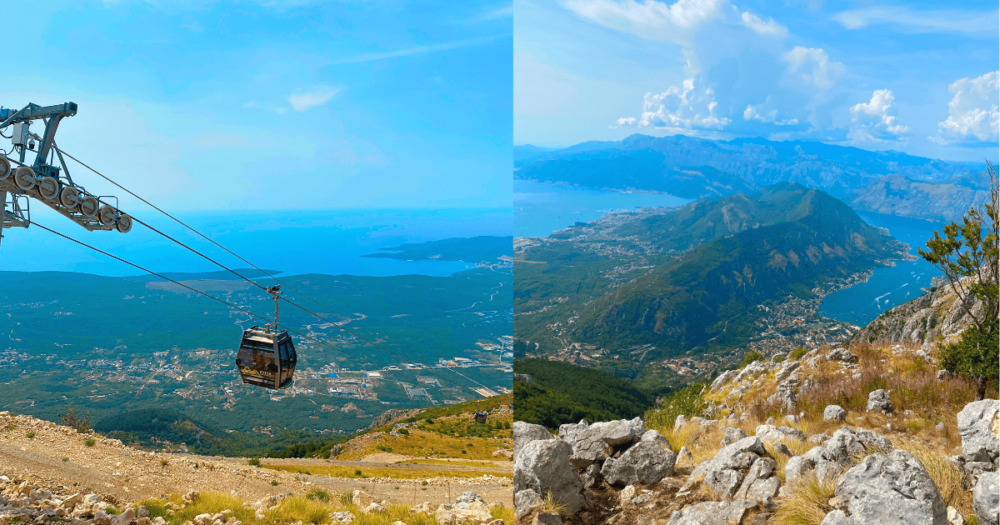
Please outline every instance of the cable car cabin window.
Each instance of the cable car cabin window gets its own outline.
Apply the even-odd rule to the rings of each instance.
[[[255,327],[245,331],[236,357],[236,365],[244,383],[251,385],[271,388],[287,386],[291,382],[295,361],[295,353],[287,334],[280,332],[266,332]],[[280,365],[281,371],[280,377],[276,377]],[[276,358],[281,360],[280,364]],[[277,346],[277,356],[275,351]]]

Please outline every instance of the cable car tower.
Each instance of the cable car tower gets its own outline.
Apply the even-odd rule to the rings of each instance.
[[[62,155],[54,140],[55,134],[62,119],[77,114],[77,104],[68,102],[63,104],[45,107],[30,103],[21,110],[0,107],[0,137],[11,139],[13,147],[9,153],[0,151],[0,242],[3,229],[15,227],[27,228],[30,224],[29,197],[38,200],[89,231],[115,229],[122,233],[128,233],[132,227],[132,218],[118,210],[117,196],[95,196],[73,181]],[[36,120],[42,120],[44,127],[43,136],[31,132],[30,126]],[[26,154],[30,151],[36,154],[31,164],[26,163]],[[59,166],[54,165],[57,157]]]

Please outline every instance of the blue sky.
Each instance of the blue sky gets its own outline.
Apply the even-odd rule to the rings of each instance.
[[[870,149],[892,149],[929,157],[967,161],[998,158],[1000,26],[996,1],[881,3],[866,1],[838,2],[819,0],[772,2],[754,0],[514,0],[514,144],[564,146],[588,140],[618,140],[634,133],[657,135],[679,134],[726,139],[741,136],[759,136],[779,140],[815,140]]]
[[[0,105],[20,108],[29,101],[44,105],[72,101],[79,104],[79,115],[64,121],[56,138],[60,146],[138,193],[172,210],[233,210],[367,208],[509,207],[511,202],[512,8],[508,1],[444,2],[266,0],[219,1],[167,0],[11,2],[4,6],[4,18],[32,22],[6,25],[5,41],[18,43],[0,58]],[[77,167],[73,177],[94,193],[121,194]],[[123,209],[134,204],[124,198]]]

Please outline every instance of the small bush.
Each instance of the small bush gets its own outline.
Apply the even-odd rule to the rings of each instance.
[[[330,493],[326,491],[321,489],[316,490],[311,492],[306,495],[307,499],[311,500],[315,500],[323,502],[328,502],[332,499]]]
[[[276,480],[273,480],[269,483],[273,486],[278,486],[279,484],[280,483]]]
[[[789,355],[789,359],[800,359],[809,352],[803,347],[798,347],[791,351]]]
[[[78,418],[74,413],[74,408],[69,408],[66,415],[59,415],[61,425],[73,428],[79,433],[84,433],[90,430],[91,422],[91,417],[89,413],[83,418]]]
[[[740,366],[742,368],[756,361],[760,361],[764,360],[764,356],[758,352],[753,351],[746,354]]]
[[[35,436],[36,435],[34,431],[30,431],[26,433],[26,437],[29,439],[33,439]]]
[[[69,460],[69,458],[67,457],[63,457],[62,460],[64,462],[68,462]]]
[[[257,467],[261,467],[261,463],[259,458],[253,457],[255,458],[250,458],[248,461],[248,465]]]
[[[92,438],[88,438],[85,442],[85,446],[89,447],[93,447],[96,443],[96,441]]]

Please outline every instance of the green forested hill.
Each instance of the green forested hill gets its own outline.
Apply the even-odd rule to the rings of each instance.
[[[532,382],[514,381],[514,408],[517,420],[531,422],[555,429],[561,424],[577,422],[585,418],[588,422],[603,421],[641,416],[655,402],[655,396],[636,388],[632,384],[613,375],[596,369],[579,367],[566,363],[541,359],[516,359],[514,369],[516,374],[529,374]]]
[[[813,289],[905,256],[905,246],[881,230],[868,225],[848,206],[821,191],[790,183],[779,183],[752,195],[738,195],[692,203],[675,211],[627,216],[575,227],[527,248],[515,260],[515,333],[523,355],[551,355],[565,351],[572,342],[601,355],[606,349],[615,359],[600,359],[599,366],[629,379],[651,372],[645,365],[699,348],[699,354],[728,351],[745,345],[757,329],[755,323],[765,311],[757,307],[790,296],[812,298]]]

